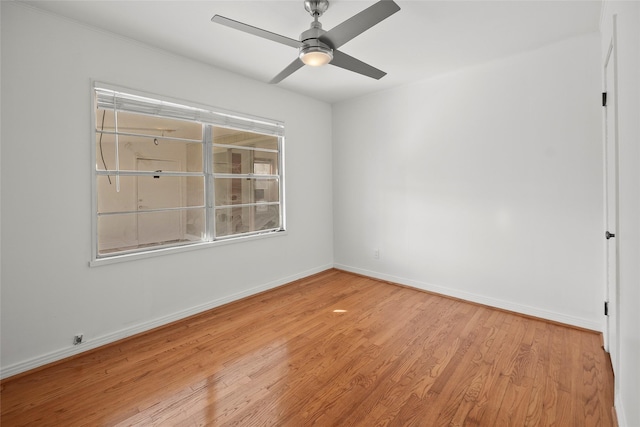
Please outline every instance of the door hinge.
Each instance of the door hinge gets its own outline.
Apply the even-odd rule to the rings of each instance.
[[[605,301],[604,304],[604,315],[608,317],[609,311],[608,301]]]
[[[605,107],[607,106],[607,92],[603,92],[602,95],[602,106]]]

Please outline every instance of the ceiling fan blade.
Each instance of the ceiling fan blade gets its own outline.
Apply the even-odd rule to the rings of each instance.
[[[296,48],[301,47],[301,42],[297,40],[271,32],[246,24],[218,15],[214,15],[211,20],[212,22],[220,24],[254,35],[280,43]]]
[[[333,59],[330,64],[341,68],[361,74],[378,80],[386,75],[387,73],[376,68],[338,50],[333,50]]]
[[[297,58],[269,82],[271,84],[276,84],[278,83],[302,67],[305,64],[298,58]]]
[[[333,28],[318,38],[335,50],[357,36],[390,16],[401,9],[393,0],[381,0]]]

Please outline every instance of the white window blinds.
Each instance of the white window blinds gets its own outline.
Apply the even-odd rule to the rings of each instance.
[[[95,88],[97,108],[104,109],[114,109],[120,111],[138,113],[192,121],[270,135],[277,136],[284,136],[284,123],[262,118],[246,116],[240,116],[231,112],[219,110],[215,111],[208,109],[184,105],[176,102],[154,99],[123,92],[110,88],[106,85],[97,84]]]

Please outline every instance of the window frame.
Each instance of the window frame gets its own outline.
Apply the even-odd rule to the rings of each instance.
[[[226,110],[193,102],[150,93],[96,81],[91,82],[91,204],[92,229],[90,266],[96,266],[175,253],[240,242],[286,235],[285,170],[285,147],[284,122]],[[205,223],[203,236],[201,240],[164,245],[157,245],[105,254],[99,254],[98,218],[102,215],[98,209],[98,177],[106,175],[96,163],[98,126],[96,121],[99,104],[104,108],[104,96],[110,92],[114,94],[114,111],[121,98],[131,97],[133,103],[117,111],[196,122],[202,125],[202,167]],[[214,172],[214,164],[215,128],[223,128],[277,137],[277,174],[267,175],[252,179],[274,179],[278,181],[279,201],[267,203],[264,206],[277,205],[279,212],[279,226],[266,230],[257,230],[220,236],[216,236],[216,211],[222,207],[216,205],[215,192],[216,178],[240,178]],[[118,176],[145,176],[146,172],[134,174],[129,171],[120,171],[116,163],[116,169],[108,169],[109,173],[118,170]],[[158,105],[159,111],[152,113],[141,110],[154,104]],[[191,176],[188,172],[182,173],[162,172],[169,175]],[[143,104],[140,111],[135,110],[138,99]],[[254,201],[249,204],[256,208],[263,204]],[[189,117],[177,117],[181,112],[186,112]],[[261,151],[241,146],[237,146],[255,152]],[[168,106],[168,114],[162,109],[164,105]],[[253,164],[249,175],[254,175]]]

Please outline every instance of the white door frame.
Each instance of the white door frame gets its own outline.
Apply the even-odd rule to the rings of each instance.
[[[618,234],[619,214],[619,178],[618,174],[619,166],[618,141],[617,65],[616,30],[616,16],[613,15],[613,33],[603,65],[603,83],[604,91],[607,95],[607,99],[603,114],[604,191],[604,218],[606,231],[617,235],[605,241],[605,296],[608,307],[608,314],[604,330],[604,342],[605,350],[609,353],[615,375],[619,365],[619,318],[618,314],[619,298],[618,274],[619,270],[619,238]]]

